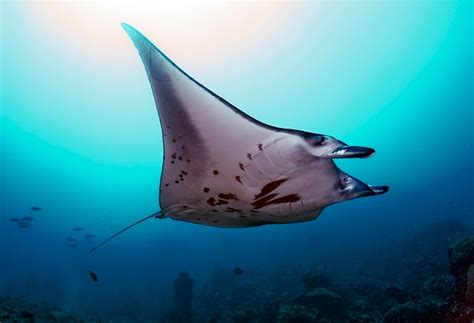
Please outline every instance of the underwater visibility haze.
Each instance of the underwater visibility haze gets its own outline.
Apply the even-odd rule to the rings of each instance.
[[[164,1],[155,3],[1,3],[1,116],[0,321],[213,322],[469,322],[474,319],[473,40],[472,2],[236,3],[173,3]]]

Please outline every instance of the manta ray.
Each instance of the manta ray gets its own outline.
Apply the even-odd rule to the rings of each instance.
[[[348,145],[332,136],[299,130],[275,127],[255,119],[210,90],[185,72],[137,30],[128,24],[121,24],[137,49],[143,63],[150,83],[161,125],[164,150],[159,195],[160,210],[130,225],[95,247],[91,251],[133,226],[150,218],[167,218],[215,227],[234,228],[254,227],[269,224],[283,224],[315,220],[328,205],[361,197],[379,195],[388,191],[388,186],[370,186],[340,170],[333,160],[339,158],[363,158],[372,156],[375,152],[372,148]]]

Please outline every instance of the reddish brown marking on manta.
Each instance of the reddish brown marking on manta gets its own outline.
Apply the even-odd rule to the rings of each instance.
[[[189,174],[185,171],[183,170],[182,170],[182,174],[187,175]]]
[[[242,210],[231,207],[227,207],[226,210],[229,210],[235,212],[242,212]]]
[[[241,184],[242,184],[240,176],[235,176],[236,181],[237,181]]]
[[[216,200],[212,197],[210,197],[207,201],[207,203],[211,206],[215,206],[216,204]]]
[[[231,199],[234,200],[239,201],[239,200],[236,194],[230,193],[226,194],[222,193],[219,193],[218,196],[220,199],[231,200]]]
[[[218,170],[213,170],[213,174],[216,175],[220,174],[219,173]]]
[[[203,190],[206,194],[207,193],[211,190],[207,187],[204,187]]]
[[[241,163],[239,163],[239,166],[242,171],[245,171],[244,165]]]
[[[179,180],[175,180],[175,183],[178,184],[179,182]]]
[[[174,164],[176,162],[173,160],[172,159],[171,164]]]
[[[263,151],[263,146],[260,142],[258,145],[258,149],[261,151]]]
[[[289,179],[281,179],[279,180],[278,180],[270,182],[264,186],[262,188],[259,194],[255,195],[255,197],[254,199],[256,200],[266,195],[275,190],[282,184]]]
[[[172,142],[175,143],[176,141],[176,139],[172,139]]]
[[[166,182],[165,187],[168,187],[169,185],[169,183],[167,183]]]
[[[258,206],[262,204],[264,204],[270,200],[274,198],[278,195],[277,193],[273,193],[263,197],[257,200],[250,204],[253,205],[255,209],[260,208],[256,206]]]
[[[249,153],[248,152],[247,157],[249,160],[252,160],[252,155]]]
[[[300,200],[300,197],[296,194],[291,194],[282,197],[267,201],[263,202],[257,203],[259,201],[257,201],[251,204],[255,206],[254,208],[257,209],[261,208],[265,206],[273,204],[288,203],[296,202]],[[259,200],[260,201],[264,199]]]
[[[216,205],[228,204],[229,202],[225,200],[219,199],[218,198],[218,203],[217,201]]]
[[[181,162],[183,159],[180,155],[178,158]]]
[[[173,158],[171,159],[176,159],[176,153],[173,153],[171,157]]]

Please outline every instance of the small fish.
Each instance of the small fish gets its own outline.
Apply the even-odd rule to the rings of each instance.
[[[92,281],[97,282],[98,280],[98,279],[97,275],[93,272],[90,271],[88,272],[90,277],[92,280]]]
[[[95,238],[96,236],[92,234],[86,234],[85,233],[84,238],[89,238],[87,239],[91,238]]]
[[[21,228],[26,228],[30,227],[30,224],[27,222],[26,222],[21,221],[17,222],[17,225]]]
[[[233,271],[234,274],[239,276],[243,274],[245,272],[239,267],[235,267]]]
[[[85,229],[80,227],[76,227],[72,229],[75,231],[82,231]]]
[[[77,247],[77,245],[73,243],[72,243],[68,245],[71,249],[72,248],[76,249]]]
[[[42,209],[42,208],[35,206],[31,207],[31,210],[34,211],[41,211]]]
[[[29,216],[25,216],[27,217],[24,217],[20,220],[25,221],[30,221],[35,219],[36,218]]]
[[[17,222],[21,220],[17,218],[16,218],[11,218],[10,221],[13,222]]]
[[[65,239],[68,241],[71,242],[77,241],[77,239],[69,237]]]

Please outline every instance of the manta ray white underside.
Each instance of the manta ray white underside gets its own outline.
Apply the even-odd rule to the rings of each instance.
[[[282,223],[306,221],[317,217],[324,207],[335,202],[330,192],[343,173],[336,166],[331,158],[319,158],[306,149],[308,133],[296,130],[282,129],[267,125],[252,118],[203,86],[183,71],[138,31],[129,25],[122,25],[137,48],[146,70],[159,114],[163,133],[164,157],[159,199],[162,212],[173,219],[221,227],[245,227],[271,223]]]

